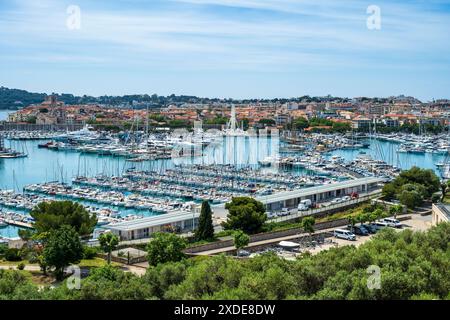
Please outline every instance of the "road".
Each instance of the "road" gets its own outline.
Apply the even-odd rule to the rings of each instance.
[[[411,220],[407,220],[403,222],[404,227],[400,229],[394,229],[400,231],[405,229],[410,228],[415,231],[425,231],[431,227],[431,216],[427,216],[413,215]],[[328,249],[333,246],[337,247],[345,245],[353,245],[358,246],[363,243],[369,240],[373,236],[357,236],[357,241],[349,241],[341,239],[337,239],[333,238],[333,244],[328,244],[317,247],[313,249],[307,249],[312,253],[316,253]],[[248,248],[256,247],[260,246],[265,245],[269,246],[283,241],[287,241],[295,239],[299,237],[299,235],[292,235],[288,236],[282,237],[260,241],[250,243],[247,247]],[[235,250],[234,246],[230,246],[228,247],[199,252],[194,255],[214,255],[229,252]],[[335,228],[331,228],[327,229],[321,230],[317,234],[329,232],[333,232]]]

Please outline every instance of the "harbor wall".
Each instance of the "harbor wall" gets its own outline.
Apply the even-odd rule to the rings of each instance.
[[[25,131],[29,132],[34,131],[75,131],[79,130],[83,128],[83,124],[34,124],[20,123],[0,122],[0,131]]]
[[[263,233],[252,235],[250,237],[250,243],[255,242],[273,239],[299,234],[299,235],[304,233],[303,229],[297,228],[292,229]],[[199,246],[189,248],[185,250],[185,253],[192,254],[199,252],[206,251],[214,250],[228,247],[233,246],[233,240],[226,240],[224,241],[216,242]],[[348,219],[345,218],[327,222],[319,223],[314,226],[316,231],[342,226],[348,224]]]
[[[253,235],[250,236],[250,243],[268,240],[272,239],[276,239],[289,236],[306,234],[303,230],[299,228],[295,228],[286,230],[264,233]],[[187,254],[195,254],[201,252],[220,249],[234,246],[233,240],[226,240],[224,241],[216,242],[212,243],[189,248],[183,251]],[[345,226],[349,225],[349,220],[346,218],[330,221],[316,224],[314,227],[315,231],[319,231],[334,228]],[[402,216],[396,218],[400,221],[410,220],[412,216]],[[231,249],[230,252],[234,250],[235,249]]]

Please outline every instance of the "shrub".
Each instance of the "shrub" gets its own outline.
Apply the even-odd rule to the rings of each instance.
[[[94,259],[97,255],[97,249],[93,247],[84,246],[83,249],[83,259],[89,260]]]
[[[25,264],[22,262],[18,264],[17,269],[20,270],[24,270],[25,268]]]
[[[15,248],[10,248],[5,252],[4,256],[7,261],[12,261],[10,262],[17,261],[21,261],[22,259],[20,254],[20,250]]]

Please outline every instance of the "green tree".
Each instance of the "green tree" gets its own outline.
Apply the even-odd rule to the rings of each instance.
[[[354,228],[356,224],[358,221],[356,217],[349,215],[347,218],[349,223],[351,226],[351,230],[353,233],[354,229]]]
[[[34,207],[30,214],[35,220],[34,227],[38,233],[50,232],[60,228],[65,225],[72,226],[78,234],[79,233],[82,237],[92,233],[97,223],[96,215],[90,213],[80,204],[70,201],[53,201],[51,202],[43,202]]]
[[[445,198],[446,198],[447,194],[450,190],[450,180],[446,182],[442,182],[440,185],[442,197],[441,195],[441,202],[444,202]]]
[[[301,224],[303,230],[311,235],[312,234],[315,232],[314,228],[315,222],[316,222],[314,217],[310,216],[302,219]]]
[[[370,214],[365,213],[361,213],[356,216],[357,223],[358,221],[362,226],[365,222],[369,221],[369,217],[368,215]]]
[[[418,192],[423,199],[428,199],[436,192],[440,190],[440,181],[433,170],[423,169],[416,167],[414,167],[409,170],[402,171],[394,180],[383,187],[383,196],[388,200],[396,198],[400,200],[400,196],[404,191],[408,191],[402,197],[407,200],[411,204],[417,202],[417,194],[411,194],[412,191]]]
[[[149,264],[155,266],[161,263],[181,261],[185,256],[183,252],[187,245],[186,240],[174,234],[170,233],[156,233],[150,242],[147,246],[148,258]]]
[[[55,274],[58,280],[62,280],[64,273],[64,268],[71,264],[79,262],[83,256],[83,247],[81,243],[79,235],[74,228],[66,225],[65,225],[56,230],[51,231],[43,252],[43,255],[46,265],[55,268]]]
[[[243,249],[245,247],[249,244],[250,238],[247,234],[240,230],[238,230],[233,233],[233,235],[234,245],[237,250]]]
[[[228,211],[227,220],[223,225],[226,230],[241,230],[249,234],[255,233],[259,232],[267,219],[264,204],[252,198],[248,197],[234,197],[232,201],[226,204],[225,207]]]
[[[300,118],[296,118],[292,123],[293,129],[298,130],[303,130],[309,127],[309,123],[307,119],[303,117],[298,117]]]
[[[398,198],[402,204],[406,206],[410,209],[414,209],[415,208],[423,203],[423,197],[418,191],[414,190],[410,191],[408,190],[404,190],[398,194]]]
[[[106,254],[107,252],[107,259],[109,265],[111,262],[111,255],[119,243],[119,239],[116,235],[111,232],[105,232],[107,233],[102,233],[99,238],[100,245],[102,249]]]
[[[210,240],[214,238],[214,230],[212,218],[212,211],[208,201],[204,201],[202,204],[201,211],[199,219],[199,224],[197,229],[195,233],[195,238],[197,241],[206,240]]]
[[[33,230],[27,229],[20,229],[18,232],[18,236],[24,241],[26,242],[30,241],[33,237],[35,233]]]
[[[395,205],[390,207],[389,212],[395,219],[399,213],[400,215],[403,211],[403,206],[401,205]]]
[[[260,124],[266,126],[272,126],[276,124],[275,120],[271,119],[262,119],[257,122]]]

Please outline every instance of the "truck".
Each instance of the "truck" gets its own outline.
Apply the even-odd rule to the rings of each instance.
[[[304,199],[306,200],[301,200],[298,206],[298,210],[301,211],[305,211],[310,209],[312,205],[312,201],[309,199]]]

